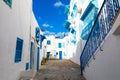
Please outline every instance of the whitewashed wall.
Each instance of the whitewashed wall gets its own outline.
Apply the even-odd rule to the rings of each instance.
[[[79,44],[81,44],[80,40],[81,28],[82,30],[80,22],[80,17],[81,13],[78,13],[78,10],[77,13],[77,15],[73,18],[70,16],[72,15],[68,15],[68,20],[72,21],[71,22],[70,28],[71,27],[73,27],[76,32],[75,36],[76,38],[76,44],[75,45],[71,43],[70,43],[66,46],[67,50],[67,58],[71,59],[72,61],[78,64],[80,64],[80,54],[81,50],[80,52],[81,49],[79,49],[81,45]],[[70,3],[70,14],[75,10],[73,10],[74,3],[75,4],[77,5],[77,9],[79,9],[80,10],[82,6],[81,5],[79,0],[71,0]],[[70,39],[71,41],[70,37],[71,38],[73,34],[69,33],[69,41]]]
[[[61,39],[57,38],[59,39],[56,39],[56,52],[58,52],[57,58],[59,59],[59,51],[62,51],[62,59],[66,59],[67,55],[65,47],[66,48],[65,42],[66,44],[66,38]],[[61,48],[59,48],[59,43],[61,43]],[[56,56],[56,53],[55,54]]]
[[[29,39],[30,23],[30,15],[32,14],[30,14],[32,10],[32,0],[12,0],[12,8],[10,8],[2,1],[4,0],[0,0],[0,66],[1,64],[0,69],[0,79],[3,80],[17,80],[19,78],[21,71],[23,71],[25,70],[26,62],[29,62],[28,56],[26,55],[29,55],[29,50],[30,52],[29,47],[30,49],[29,44]],[[24,41],[23,45],[22,60],[21,62],[17,63],[14,62],[15,53],[16,45],[16,41],[17,37],[19,37],[23,39]]]
[[[47,36],[46,39],[47,51],[48,52],[49,52],[53,50],[53,44],[54,46],[53,40],[54,42],[55,38],[54,36]],[[49,45],[47,45],[47,40],[50,40],[51,44]]]
[[[44,39],[42,43],[42,49],[40,49],[40,64],[41,64],[42,59],[46,57],[47,50],[46,49],[46,39]],[[41,66],[42,65],[40,65],[40,66]]]
[[[33,12],[31,14],[31,19],[30,32],[31,36],[30,34],[30,41],[34,43],[34,52],[33,50],[34,61],[33,59],[34,63],[33,66],[32,64],[34,73],[36,72],[36,69],[37,65],[36,67],[37,63],[37,47],[41,47],[37,44],[35,35],[36,33],[36,28],[39,27],[38,23],[37,22]],[[40,63],[40,58],[39,59],[39,65]],[[39,57],[41,56],[39,53]],[[39,50],[39,52],[40,52],[40,51]]]

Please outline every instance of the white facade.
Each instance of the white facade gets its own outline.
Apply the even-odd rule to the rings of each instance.
[[[26,71],[26,63],[29,63],[30,61],[30,49],[31,35],[34,39],[35,37],[35,27],[38,26],[35,19],[34,20],[34,16],[32,12],[32,0],[12,0],[12,6],[11,8],[2,0],[0,2],[0,45],[1,43],[0,48],[0,79],[3,80],[18,80],[22,74],[23,76],[24,74],[22,72]],[[15,64],[15,59],[16,43],[17,37],[21,38],[23,41],[22,57],[20,62],[16,63]],[[28,70],[29,72],[29,69]]]
[[[68,54],[66,48],[67,50],[67,45],[68,41],[67,43],[68,39],[67,36],[62,39],[56,38],[56,53],[57,53],[59,54],[55,56],[59,59],[60,57],[60,51],[62,51],[62,59],[67,59],[69,55],[69,52]],[[61,48],[60,46],[61,43]]]
[[[66,49],[68,49],[65,47],[69,46],[67,44],[68,40],[67,36],[61,39],[60,38],[56,38],[56,37],[52,35],[50,36],[46,36],[46,39],[44,41],[44,45],[46,45],[46,54],[44,55],[47,55],[47,53],[50,53],[50,58],[55,58],[60,59],[60,51],[62,53],[61,58],[62,59],[67,59],[69,54],[68,54]],[[50,41],[50,44],[47,44],[47,41]]]
[[[42,60],[44,58],[46,58],[47,51],[46,44],[46,39],[44,39],[42,43],[42,49],[40,51],[40,64]]]
[[[120,68],[119,70],[120,64],[120,57],[119,59],[120,55],[120,41],[119,43],[120,39],[120,12],[117,14],[119,15],[115,21],[116,22],[112,25],[112,29],[111,30],[105,39],[102,43],[102,45],[98,49],[95,54],[95,61],[92,57],[91,60],[89,62],[87,67],[85,67],[85,71],[83,73],[86,79],[89,80],[119,80],[120,72]],[[91,0],[80,0],[80,3],[77,1],[79,0],[71,0],[70,5],[70,11],[68,15],[68,19],[70,22],[75,21],[81,21],[76,23],[75,24],[71,23],[70,28],[73,28],[77,31],[75,32],[79,32],[77,36],[79,36],[78,40],[76,45],[74,45],[76,50],[75,49],[75,54],[73,50],[73,52],[71,52],[72,56],[71,60],[76,63],[79,64],[80,64],[80,58],[81,54],[86,42],[86,40],[83,40],[80,36],[85,26],[84,25],[80,19],[84,13]],[[73,18],[72,19],[71,14],[73,11],[73,6],[76,2],[78,3],[82,6],[80,6],[81,9],[81,13],[77,16]],[[104,0],[94,0],[95,1],[99,1],[96,3],[98,3],[97,5],[95,4],[95,7],[96,5],[98,9],[98,13],[102,5]],[[77,29],[71,26],[75,25],[78,27],[80,28],[78,29]],[[71,43],[70,42],[69,46],[70,44],[69,51],[71,46],[72,47]],[[71,32],[69,35],[69,39],[71,36]],[[76,18],[79,17],[79,20]],[[119,2],[120,4],[120,0],[118,0]],[[77,24],[79,23],[79,25],[76,25]],[[95,2],[93,2],[94,5]],[[77,6],[79,6],[78,4]]]
[[[99,0],[100,1],[96,2],[97,0],[93,1],[92,0],[84,0],[86,1],[78,0],[71,0],[70,3],[70,8],[68,16],[68,21],[71,22],[70,28],[75,30],[76,32],[75,36],[76,44],[75,45],[71,44],[71,41],[69,45],[70,46],[69,49],[70,51],[72,47],[73,50],[68,52],[70,55],[71,53],[71,57],[70,57],[72,61],[80,65],[80,56],[84,47],[84,46],[86,42],[86,40],[84,40],[81,38],[82,30],[85,28],[84,23],[81,19],[80,21],[80,19],[84,13],[87,7],[90,3],[92,1],[92,2],[97,8],[98,6],[98,13],[103,2],[103,0]],[[71,40],[71,38],[75,35],[70,32],[69,35],[69,40]],[[75,9],[74,11],[74,5],[78,6],[77,7],[76,11]],[[73,18],[71,14],[74,13],[75,16]],[[95,3],[99,3],[97,4],[96,4]]]
[[[31,14],[31,23],[29,29],[30,27],[30,32],[28,33],[30,33],[29,37],[31,38],[29,40],[30,44],[29,42],[30,49],[29,56],[28,54],[29,62],[29,69],[31,64],[31,69],[28,70],[31,75],[28,75],[33,77],[36,73],[37,69],[37,62],[38,56],[37,58],[38,54],[37,51],[38,53],[38,47],[40,47],[40,43],[37,43],[36,40],[36,27],[37,29],[39,25],[38,24],[36,20],[33,12]],[[39,68],[40,66],[40,48],[39,50]],[[31,43],[33,43],[33,46],[31,46]],[[31,62],[30,60],[31,58]],[[32,48],[31,49],[31,47],[32,47]]]
[[[80,18],[81,11],[79,10],[81,10],[80,1],[78,0],[71,0],[70,3],[70,7],[68,15],[68,21],[71,23],[70,28],[71,29],[68,35],[69,39],[68,37],[69,41],[69,44],[67,46],[67,54],[70,54],[68,55],[70,59],[74,62],[78,64],[80,64],[79,60],[80,54],[80,52],[78,53],[75,52],[81,50],[76,48],[78,47],[76,45],[80,46],[78,44],[81,40],[80,39],[81,29],[83,29],[79,26],[81,26],[80,23],[81,23]],[[77,6],[77,9],[74,9],[75,6]],[[76,31],[72,33],[72,30],[74,30]]]

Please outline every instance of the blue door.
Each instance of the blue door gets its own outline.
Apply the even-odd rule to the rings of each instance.
[[[39,46],[37,49],[37,65],[36,69],[39,70]]]
[[[31,42],[30,53],[30,69],[32,69],[33,61],[33,42]]]
[[[62,60],[62,51],[59,51],[59,59]]]
[[[51,57],[50,56],[50,52],[47,52],[47,58]]]

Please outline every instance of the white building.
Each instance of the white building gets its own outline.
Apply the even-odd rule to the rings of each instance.
[[[68,50],[69,58],[74,62],[78,64],[80,64],[80,59],[79,61],[80,55],[81,49],[82,49],[81,45],[82,45],[81,41],[82,41],[80,36],[81,34],[82,29],[83,25],[82,26],[83,22],[81,21],[80,20],[81,13],[82,11],[80,1],[81,0],[71,0],[70,2],[70,6],[68,7],[67,5],[66,8],[65,13],[66,11],[68,15],[68,19],[65,23],[65,29],[66,27],[69,31],[69,35],[68,33],[69,39]]]
[[[75,56],[75,58],[73,55],[73,61],[80,64],[82,73],[86,78],[88,80],[118,80],[120,75],[120,68],[119,70],[120,64],[120,53],[120,43],[119,45],[120,37],[120,0],[80,0],[81,10],[78,9],[78,13],[79,11],[81,12],[79,18],[79,26],[76,26],[80,28],[79,30],[73,28],[76,32],[80,32],[80,39],[77,44],[76,52],[75,54],[78,55],[80,55],[80,57]],[[68,20],[70,23],[71,24],[67,26],[68,30],[71,30],[71,25],[73,24],[69,18],[73,17],[72,16],[71,6],[73,10],[73,5],[79,3],[78,0],[71,0],[70,5],[70,9],[68,15]],[[79,8],[79,5],[77,5],[77,8]],[[72,20],[76,20],[74,17]],[[77,16],[78,15],[74,16],[77,17]]]
[[[68,40],[67,36],[61,39],[61,38],[56,37],[53,35],[49,36],[46,36],[46,39],[44,41],[44,45],[46,45],[46,55],[49,55],[51,59],[52,58],[56,58],[61,60],[64,59],[68,58],[69,53],[68,55],[67,53],[67,49],[66,51],[67,47],[66,49],[67,44]]]
[[[37,47],[39,47],[36,42],[35,32],[36,28],[38,25],[35,18],[33,13],[32,10],[32,0],[1,0],[0,3],[0,66],[0,79],[3,80],[17,80],[22,76],[27,76],[26,73],[30,71],[32,74],[30,72],[30,76],[33,77],[34,71],[36,71],[38,67],[37,56]],[[34,47],[33,46],[31,50],[31,43],[33,43]],[[32,49],[32,53],[31,51]]]

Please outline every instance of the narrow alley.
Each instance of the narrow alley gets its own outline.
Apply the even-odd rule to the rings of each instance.
[[[120,0],[0,0],[0,80],[120,80]]]
[[[34,79],[35,80],[85,80],[85,78],[83,78],[80,74],[79,66],[80,68],[80,66],[76,64],[69,60],[50,60],[44,65],[42,65],[40,69],[37,73]]]

